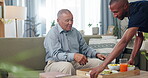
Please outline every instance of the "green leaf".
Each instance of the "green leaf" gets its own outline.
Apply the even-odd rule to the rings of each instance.
[[[89,23],[88,26],[91,27],[93,25]]]
[[[55,21],[54,19],[51,23],[52,28],[54,25],[55,27]]]
[[[22,66],[17,65],[9,63],[4,62],[6,63],[2,62],[4,63],[0,63],[0,69],[6,71],[10,73],[8,74],[12,74],[14,78],[27,78],[31,77],[36,78],[40,78],[38,77],[39,73],[40,72],[33,71],[29,69]],[[4,73],[2,72],[4,71],[0,72],[0,73]],[[0,76],[0,78],[1,78],[1,77]]]
[[[146,52],[141,52],[142,56],[143,54],[148,61],[148,55],[147,57]]]
[[[147,54],[145,52],[141,52],[142,56],[143,55]]]
[[[148,39],[148,33],[144,33],[144,38],[147,39]]]

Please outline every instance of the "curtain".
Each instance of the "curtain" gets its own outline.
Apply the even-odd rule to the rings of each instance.
[[[100,24],[101,22],[101,27],[102,33],[100,34],[107,34],[108,26],[113,25],[114,25],[114,19],[111,12],[108,7],[109,5],[109,1],[111,0],[101,0],[101,20]]]
[[[5,0],[5,5],[8,5],[6,6],[11,5],[17,5],[17,0]]]
[[[33,33],[33,31],[31,29],[31,24],[32,18],[34,21],[33,17],[36,17],[33,15],[37,15],[35,13],[35,0],[27,0],[25,1],[25,5],[27,8],[27,20],[29,21],[25,21],[24,30],[25,30],[24,35],[24,37],[32,37]]]
[[[121,31],[120,27],[121,29],[120,20],[118,20],[118,19],[113,17],[113,15],[108,6],[109,6],[109,4],[110,0],[101,0],[101,23],[100,21],[101,25],[101,31],[102,29],[101,33],[102,32],[101,34],[107,34],[108,28],[108,26],[112,25],[116,27],[114,28],[118,28],[118,33],[117,31],[116,36],[118,36],[119,39],[121,37],[120,33],[121,35],[120,29]]]
[[[44,6],[45,6],[45,1],[47,0],[25,0],[25,5],[27,8],[27,20],[25,22],[25,27],[24,25],[25,29],[24,27],[25,34],[24,32],[24,37],[35,37],[42,36],[42,34],[44,34],[46,32],[45,27],[46,27],[46,23],[44,18],[40,17],[39,12],[40,14],[40,9],[38,9]]]

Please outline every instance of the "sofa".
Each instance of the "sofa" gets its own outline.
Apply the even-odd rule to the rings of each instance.
[[[43,45],[44,39],[44,37],[32,37],[30,38],[0,38],[0,61],[1,63],[5,62],[9,62],[9,63],[18,65],[28,68],[32,70],[36,70],[43,71],[45,64],[46,66],[45,59],[45,50]],[[92,38],[98,38],[102,37],[98,35],[94,36],[90,36],[88,34],[87,36],[83,36],[87,43],[87,44],[89,43],[89,39]]]
[[[45,65],[46,65],[45,60],[45,50],[43,45],[44,39],[44,37],[33,37],[29,38],[0,38],[0,66],[3,63],[7,62],[8,63],[16,65],[22,66],[26,68],[28,68],[34,71],[42,71],[42,73]],[[85,35],[87,36],[83,36],[87,44],[89,44],[90,39],[93,38],[93,39],[96,38],[101,38],[101,36],[99,35]],[[140,53],[138,54],[142,57],[141,58],[137,57],[138,63],[136,63],[140,65],[137,65],[144,68],[142,69],[145,70],[147,69],[144,69],[145,65],[142,64],[144,63],[139,62],[139,58],[141,62],[143,57],[143,59],[144,59],[143,55],[140,55]],[[126,50],[126,52],[124,54],[123,58],[125,57],[129,58],[131,51],[132,50]]]

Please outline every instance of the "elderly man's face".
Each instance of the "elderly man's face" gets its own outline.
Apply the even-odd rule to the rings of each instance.
[[[122,20],[123,20],[126,15],[126,11],[124,7],[125,6],[127,6],[121,3],[112,3],[114,4],[110,5],[110,9],[113,13],[114,17],[119,19]]]
[[[59,24],[62,28],[63,30],[70,31],[72,27],[73,21],[73,15],[70,13],[63,13],[57,20]]]

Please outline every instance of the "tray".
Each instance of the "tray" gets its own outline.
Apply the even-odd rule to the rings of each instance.
[[[125,78],[131,76],[140,75],[140,70],[138,69],[134,69],[136,70],[133,70],[125,72],[121,72],[113,74],[107,75],[98,75],[98,78]],[[76,73],[78,76],[88,76],[86,75],[90,73],[88,72],[92,69],[79,69],[81,70],[77,70]],[[89,78],[89,76],[87,77]]]

